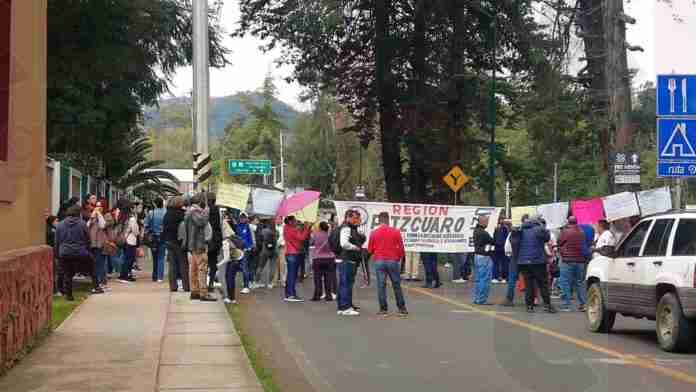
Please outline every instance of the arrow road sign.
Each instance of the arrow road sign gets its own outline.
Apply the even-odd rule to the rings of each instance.
[[[657,116],[696,116],[696,75],[658,75],[657,82]]]

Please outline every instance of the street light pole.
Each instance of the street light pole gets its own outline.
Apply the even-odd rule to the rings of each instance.
[[[210,165],[202,162],[209,161],[208,150],[208,115],[209,93],[209,48],[208,25],[208,9],[207,0],[193,1],[193,16],[193,89],[194,123],[194,140],[195,146],[194,173],[198,170],[198,174],[194,180],[194,186],[198,186],[199,179],[205,180],[205,174],[210,175]],[[201,158],[201,168],[195,160]]]
[[[497,63],[496,58],[497,32],[496,13],[492,14],[492,15],[491,29],[492,27],[492,46],[491,50],[493,67],[492,68],[492,73],[490,97],[489,107],[490,123],[489,169],[490,182],[489,197],[489,202],[492,207],[496,205],[495,189],[496,185],[496,167],[495,169],[496,161],[496,116],[497,112],[495,95],[496,91],[496,73]]]

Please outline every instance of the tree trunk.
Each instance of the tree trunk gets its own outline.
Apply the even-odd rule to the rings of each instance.
[[[407,140],[409,155],[409,199],[413,202],[427,202],[426,180],[431,176],[426,175],[425,165],[426,161],[423,157],[425,146],[422,142],[422,133],[427,132],[425,118],[427,111],[426,106],[429,101],[426,96],[426,80],[427,76],[426,63],[426,4],[428,0],[418,0],[415,7],[413,53],[412,61],[414,69],[415,84],[413,101],[415,106],[410,109],[415,111],[415,127],[411,128],[412,136]]]
[[[397,115],[393,95],[393,78],[391,74],[391,51],[387,44],[389,17],[388,10],[389,0],[376,0],[375,4],[376,62],[376,78],[377,96],[379,108],[379,122],[382,146],[382,160],[384,168],[387,196],[390,201],[402,201],[404,197],[404,185],[402,179],[402,172],[400,138],[396,125]]]

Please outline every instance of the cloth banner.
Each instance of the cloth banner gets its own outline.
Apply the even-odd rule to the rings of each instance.
[[[547,229],[555,229],[563,227],[566,224],[569,210],[569,202],[558,202],[560,203],[555,203],[539,205],[536,212],[544,218],[547,224]]]
[[[672,204],[671,195],[669,187],[665,187],[644,191],[638,192],[638,202],[640,207],[641,215],[645,216],[670,210],[672,209]]]
[[[596,224],[599,220],[604,218],[603,202],[601,198],[596,198],[588,200],[576,200],[572,201],[571,206],[572,213],[577,219],[578,224]]]
[[[236,209],[243,211],[247,210],[247,206],[251,189],[247,185],[218,183],[216,198],[217,205]]]
[[[536,214],[537,210],[537,206],[524,206],[520,207],[511,207],[511,221],[513,226],[520,226],[521,222],[522,216],[526,214],[530,216],[530,217]]]
[[[603,197],[603,205],[607,220],[610,221],[615,221],[624,218],[640,215],[640,210],[634,192],[623,192],[621,193]]]
[[[347,210],[352,209],[360,212],[362,221],[358,230],[369,238],[370,233],[379,226],[378,215],[382,212],[388,212],[391,220],[391,226],[399,229],[402,233],[406,250],[412,252],[453,253],[460,253],[473,252],[473,231],[477,224],[477,217],[486,215],[490,216],[487,231],[492,235],[494,231],[501,209],[492,207],[432,205],[397,203],[379,203],[355,201],[335,201],[336,212],[341,221]]]
[[[262,215],[275,216],[278,209],[284,198],[284,192],[260,188],[252,188],[252,208],[250,212],[254,214]]]

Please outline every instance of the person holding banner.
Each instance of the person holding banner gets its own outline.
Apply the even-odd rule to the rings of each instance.
[[[475,283],[473,289],[473,304],[478,305],[493,305],[487,301],[490,290],[492,271],[492,257],[495,244],[494,240],[486,230],[489,220],[489,216],[480,216],[473,235],[475,252]]]

